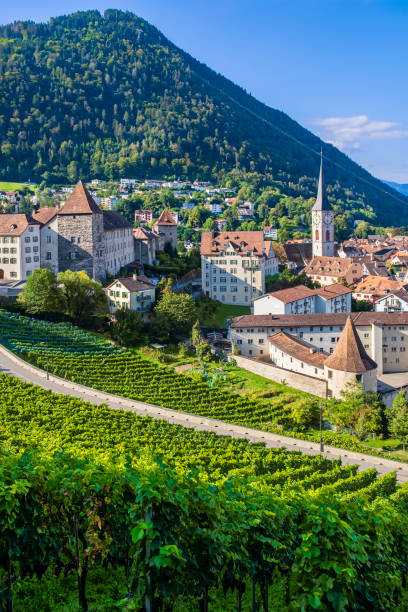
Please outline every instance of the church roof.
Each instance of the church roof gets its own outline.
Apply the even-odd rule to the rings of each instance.
[[[166,209],[164,209],[156,223],[156,225],[172,226],[176,226],[177,225],[173,217],[170,212]]]
[[[324,182],[323,169],[323,157],[321,160],[319,180],[318,187],[318,191],[315,204],[312,209],[314,211],[333,211],[332,207],[327,198]]]
[[[333,353],[329,356],[325,362],[326,366],[331,369],[347,372],[360,373],[375,369],[377,365],[368,355],[365,350],[358,335],[351,317],[348,317],[342,333]]]
[[[58,211],[58,215],[86,214],[101,213],[102,211],[97,205],[89,192],[81,181],[79,181],[62,208]]]

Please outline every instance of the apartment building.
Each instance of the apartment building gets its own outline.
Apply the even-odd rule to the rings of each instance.
[[[329,354],[333,353],[349,316],[352,320],[365,351],[376,362],[379,376],[383,373],[408,371],[408,312],[359,312],[351,313],[268,315],[246,315],[230,320],[229,339],[240,351],[243,356],[256,358],[269,355],[269,338],[279,332],[284,332],[305,342],[310,348]]]
[[[375,304],[377,300],[389,294],[394,291],[404,288],[401,282],[392,279],[388,277],[376,276],[367,276],[360,281],[355,287],[353,291],[353,297],[357,300],[362,300],[369,301]]]
[[[254,299],[265,292],[265,276],[277,273],[278,269],[278,260],[275,256],[271,242],[265,242],[262,231],[246,231],[242,232],[202,232],[201,244],[202,284],[204,295],[228,304],[250,305]]]
[[[375,312],[408,312],[408,291],[405,289],[399,289],[388,294],[383,297],[379,298],[375,303]]]
[[[253,303],[253,314],[257,315],[266,314],[295,314],[351,312],[351,300],[352,290],[340,284],[334,284],[315,289],[311,289],[302,285],[273,292],[256,298]]]
[[[27,214],[0,214],[0,280],[10,280],[17,281],[26,280],[32,273],[35,269],[40,268],[40,223]]]

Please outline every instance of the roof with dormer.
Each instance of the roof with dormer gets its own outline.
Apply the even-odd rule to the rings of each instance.
[[[265,253],[265,247],[263,231],[234,231],[230,232],[203,232],[201,236],[201,255],[216,255],[224,252],[226,248],[231,247],[238,254],[248,255],[250,252],[254,255],[261,255]]]
[[[61,209],[56,213],[59,215],[88,214],[94,214],[98,213],[102,214],[102,212],[85,186],[81,181],[79,181]]]

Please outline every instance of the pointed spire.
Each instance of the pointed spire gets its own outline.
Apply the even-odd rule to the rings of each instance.
[[[358,373],[362,373],[377,368],[377,364],[369,357],[364,348],[359,337],[351,317],[349,315],[342,333],[333,353],[329,356],[325,362],[325,366],[331,369],[347,372]]]
[[[318,189],[315,205],[313,206],[312,210],[317,211],[329,211],[333,210],[332,207],[327,198],[324,182],[323,167],[323,155],[321,149],[321,159]]]
[[[172,225],[176,226],[177,225],[173,217],[170,212],[166,209],[163,210],[163,211],[156,222],[156,225],[160,226],[161,225],[165,225],[167,226]]]
[[[58,212],[59,215],[86,214],[101,213],[101,211],[89,192],[81,181],[79,181],[63,206]]]

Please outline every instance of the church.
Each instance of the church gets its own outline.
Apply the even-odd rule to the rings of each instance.
[[[328,200],[324,185],[323,168],[323,158],[321,157],[320,171],[317,196],[315,204],[312,209],[312,253],[313,257],[332,257],[335,255],[334,240],[334,212],[332,207]]]

